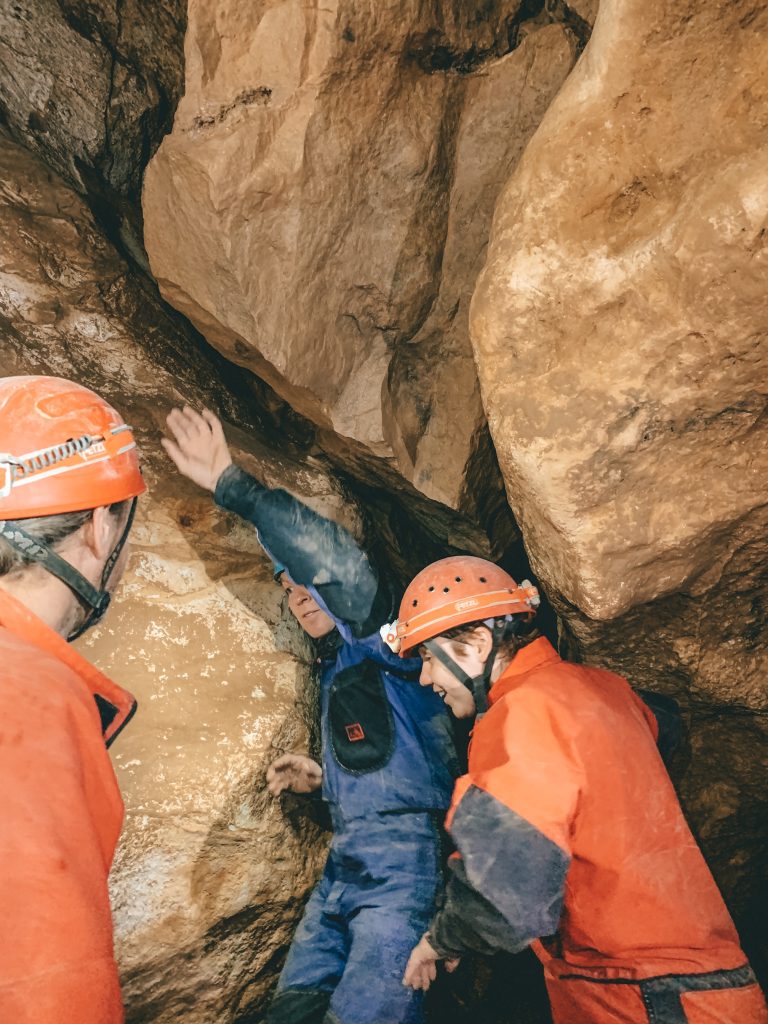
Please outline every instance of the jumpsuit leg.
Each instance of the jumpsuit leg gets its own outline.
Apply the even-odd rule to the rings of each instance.
[[[371,871],[357,871],[355,881],[347,883],[342,903],[347,918],[350,943],[345,970],[333,994],[325,1024],[423,1024],[423,993],[402,986],[402,978],[411,952],[427,928],[433,912],[435,897],[440,883],[439,860],[439,840],[431,819],[425,813],[386,817],[381,823],[369,822],[364,834],[358,834],[350,848]]]
[[[330,912],[332,880],[327,866],[326,871],[310,898],[293,939],[286,962],[280,977],[275,995],[267,1013],[265,1024],[321,1024],[325,1016],[332,993],[344,971],[349,947],[346,923],[339,915]]]
[[[402,978],[410,953],[421,937],[429,922],[429,913],[414,914],[412,910],[378,906],[363,908],[350,922],[351,947],[344,973],[332,996],[325,1024],[423,1024],[423,994],[402,985]]]
[[[409,955],[430,922],[439,881],[438,840],[430,816],[424,812],[366,818],[336,834],[324,875],[310,900],[295,936],[271,1006],[266,1018],[267,1024],[423,1024],[423,995],[401,985]]]

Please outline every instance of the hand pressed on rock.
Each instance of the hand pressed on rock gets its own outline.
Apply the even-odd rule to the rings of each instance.
[[[318,789],[322,783],[322,769],[319,764],[307,756],[296,754],[284,754],[275,760],[267,770],[267,788],[274,797],[286,790],[296,793],[311,793]]]
[[[166,421],[173,440],[162,438],[161,444],[181,473],[202,487],[213,492],[220,476],[232,461],[220,421],[210,410],[204,409],[201,415],[187,405],[182,409],[175,408],[169,414]]]

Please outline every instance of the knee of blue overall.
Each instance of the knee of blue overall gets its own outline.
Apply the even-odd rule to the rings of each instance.
[[[334,840],[323,875],[310,900],[295,936],[268,1018],[268,1024],[322,1024],[419,1024],[423,1020],[422,995],[401,985],[408,957],[429,923],[440,883],[440,842],[433,814],[412,812],[400,814],[380,814],[343,823],[336,815]]]

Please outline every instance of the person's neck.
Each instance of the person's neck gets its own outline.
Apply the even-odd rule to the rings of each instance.
[[[0,578],[0,588],[24,606],[58,634],[65,638],[73,631],[80,612],[79,604],[69,587],[57,578],[36,567],[16,576]]]
[[[509,665],[511,660],[507,657],[497,656],[497,657],[492,668],[490,682],[492,686],[500,677]]]
[[[322,660],[332,660],[335,656],[338,649],[342,642],[342,638],[338,631],[335,627],[321,637],[315,639],[313,643],[316,655]]]

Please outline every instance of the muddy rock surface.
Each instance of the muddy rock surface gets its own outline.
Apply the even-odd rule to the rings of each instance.
[[[349,1],[309,7],[298,0],[248,6],[234,0],[216,6],[191,0],[186,45],[186,86],[171,132],[148,167],[143,192],[146,250],[162,293],[227,357],[261,375],[287,401],[333,439],[327,443],[359,458],[379,476],[389,464],[418,491],[449,506],[478,514],[471,480],[482,474],[488,492],[499,479],[485,425],[467,329],[468,301],[482,260],[496,196],[574,62],[578,39],[565,25],[530,23],[528,8],[517,0],[496,0],[480,7],[444,2],[434,11],[412,1],[379,3],[368,10]]]
[[[159,300],[131,271],[101,234],[82,199],[30,154],[3,137],[0,154],[0,355],[3,374],[46,373],[74,377],[108,398],[136,429],[149,493],[140,503],[129,570],[108,619],[78,643],[82,653],[138,697],[139,712],[111,750],[128,813],[112,881],[117,952],[123,974],[129,1022],[228,1021],[262,1003],[276,973],[271,961],[287,947],[302,902],[322,863],[327,836],[301,809],[281,808],[264,790],[265,765],[282,750],[306,749],[312,653],[285,616],[270,568],[250,529],[214,507],[210,497],[179,476],[158,445],[165,411],[181,401],[216,407],[227,416],[237,459],[276,486],[283,485],[357,530],[360,520],[336,481],[319,468],[267,443],[245,395],[222,389],[212,364],[194,351],[194,338],[172,322]]]

